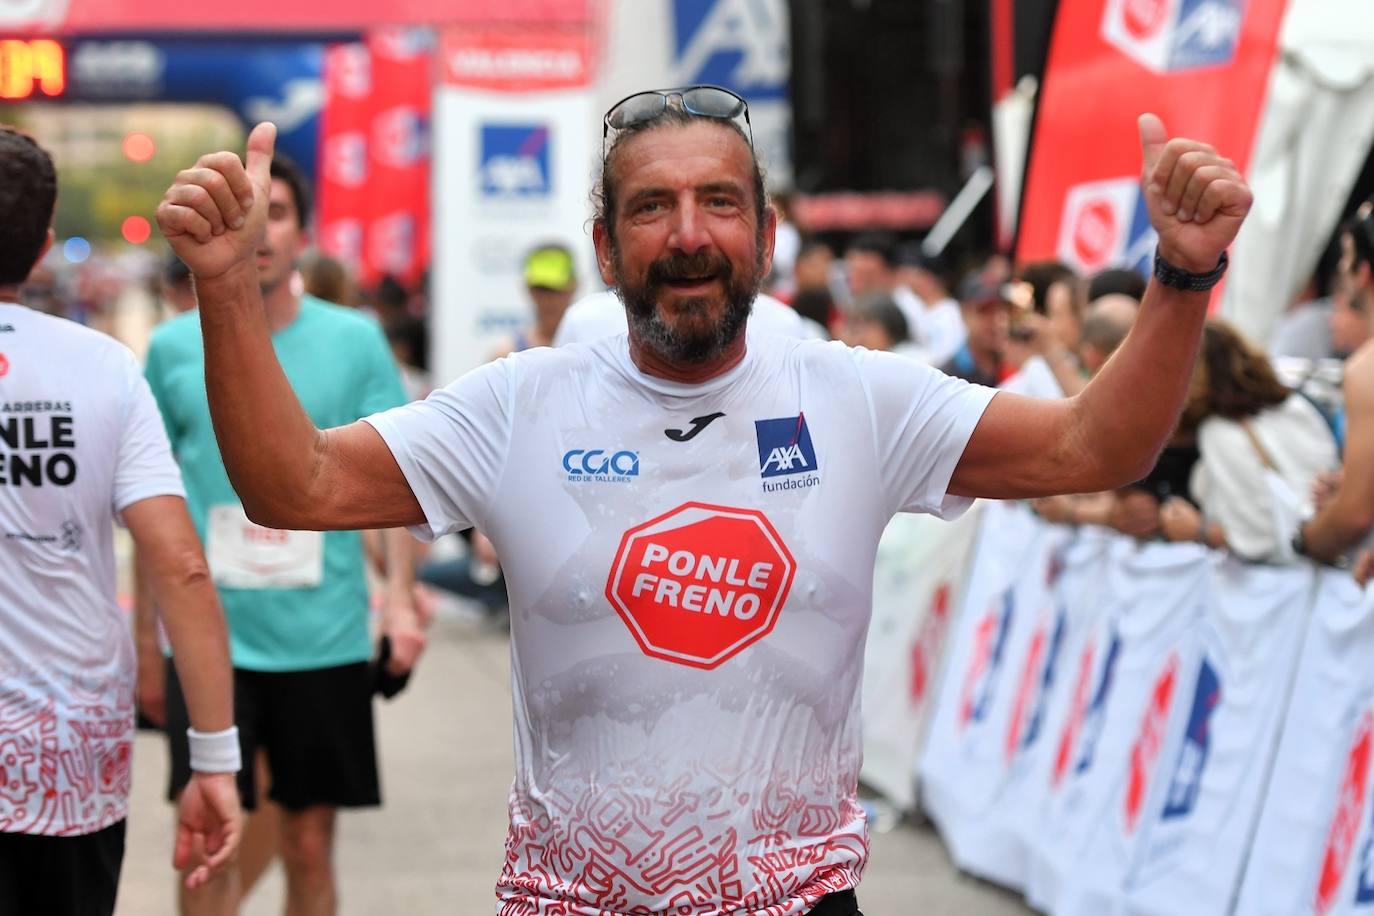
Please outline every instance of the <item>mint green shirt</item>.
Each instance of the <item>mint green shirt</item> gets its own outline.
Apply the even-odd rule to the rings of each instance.
[[[244,589],[219,586],[230,637],[233,666],[262,671],[297,671],[336,666],[366,660],[371,653],[362,543],[359,532],[330,531],[324,534],[322,577],[317,587]],[[407,402],[393,357],[377,324],[360,313],[307,296],[295,321],[272,335],[274,349],[294,390],[312,421],[321,429],[348,424],[364,416]],[[185,482],[190,513],[204,543],[211,506],[240,502],[226,475],[211,423],[204,377],[204,352],[198,313],[192,312],[161,325],[153,334],[144,371],[158,405]]]

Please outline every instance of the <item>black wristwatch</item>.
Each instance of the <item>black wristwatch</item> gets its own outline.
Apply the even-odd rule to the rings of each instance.
[[[1291,547],[1295,555],[1307,557],[1307,546],[1305,536],[1305,522],[1298,525],[1297,529],[1291,540]]]
[[[1225,274],[1229,261],[1227,253],[1222,251],[1217,266],[1209,273],[1192,273],[1165,260],[1156,248],[1154,263],[1154,277],[1165,286],[1184,291],[1201,292],[1211,290]]]

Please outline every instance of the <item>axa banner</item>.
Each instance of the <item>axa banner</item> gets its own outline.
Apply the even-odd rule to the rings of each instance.
[[[560,243],[572,249],[584,290],[596,282],[595,262],[587,229],[589,192],[600,138],[600,119],[592,93],[594,46],[589,28],[554,27],[454,29],[440,36],[442,82],[435,94],[433,114],[435,149],[443,151],[434,161],[433,297],[436,303],[432,349],[434,378],[445,382],[485,360],[499,341],[531,322],[533,305],[523,284],[520,267],[526,253],[539,244]]]
[[[117,32],[230,31],[234,32],[281,31],[331,32],[358,31],[375,27],[497,22],[512,24],[578,23],[588,19],[588,0],[503,0],[498,9],[486,0],[448,0],[440,5],[427,0],[394,0],[383,5],[365,0],[248,0],[222,5],[189,4],[178,0],[6,0],[0,3],[0,32]]]
[[[1202,624],[1202,654],[1184,703],[1171,722],[1173,754],[1164,760],[1159,800],[1144,815],[1140,855],[1126,883],[1126,912],[1134,916],[1176,916],[1181,913],[1226,913],[1236,893],[1266,790],[1307,624],[1315,580],[1314,569],[1248,566],[1234,560],[1219,560],[1214,564],[1212,597],[1205,607]]]
[[[787,0],[612,0],[605,73],[597,97],[602,110],[634,91],[708,83],[728,87],[748,99],[754,144],[773,183],[787,185],[791,180],[790,137],[791,128],[790,81],[790,22]]]
[[[963,606],[959,612],[928,741],[922,753],[920,769],[922,801],[939,827],[957,865],[974,873],[1001,881],[1018,870],[1017,848],[997,811],[1006,797],[1009,770],[1019,754],[1044,678],[1044,665],[1050,654],[1056,610],[1052,589],[1060,568],[1064,534],[1040,523],[1025,506],[1014,503],[991,503],[984,512]]]
[[[1271,780],[1235,910],[1248,916],[1290,916],[1296,912],[1318,916],[1356,916],[1374,911],[1374,679],[1374,588],[1363,593],[1346,573],[1325,569],[1321,574]]]
[[[955,611],[962,605],[967,569],[983,503],[954,522],[945,522],[927,515],[901,514],[892,519],[879,542],[873,586],[873,611],[865,653],[862,706],[865,741],[862,781],[881,792],[904,812],[914,809],[917,763]]]
[[[1146,268],[1155,244],[1138,187],[1141,165],[1136,117],[1147,110],[1161,116],[1171,134],[1209,142],[1245,171],[1276,50],[1278,30],[1287,0],[1063,0],[1059,5],[1032,142],[1021,216],[1017,258],[1022,261],[1058,258],[1087,274],[1113,265]]]

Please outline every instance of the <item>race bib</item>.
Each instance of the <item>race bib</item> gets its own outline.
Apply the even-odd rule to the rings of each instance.
[[[277,530],[258,525],[249,520],[240,504],[222,504],[210,507],[207,536],[207,559],[213,579],[217,585],[236,589],[300,588],[317,587],[322,581],[324,536],[322,532]]]

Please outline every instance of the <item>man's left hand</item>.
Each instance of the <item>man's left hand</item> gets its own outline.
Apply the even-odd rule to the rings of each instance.
[[[398,677],[412,671],[427,644],[425,629],[428,623],[427,617],[418,607],[414,590],[408,590],[403,594],[389,595],[383,610],[382,626],[383,632],[390,640],[391,653],[386,665],[387,672]]]
[[[1182,138],[1170,139],[1162,121],[1153,114],[1142,114],[1138,120],[1143,156],[1142,186],[1150,220],[1159,237],[1159,255],[1172,264],[1193,273],[1209,273],[1217,267],[1221,254],[1230,246],[1252,204],[1252,192],[1234,164],[1206,143]]]
[[[242,834],[242,818],[235,775],[231,773],[205,773],[195,772],[178,802],[178,821],[173,859],[176,870],[187,872],[185,882],[187,889],[196,889],[222,871],[236,859]]]

